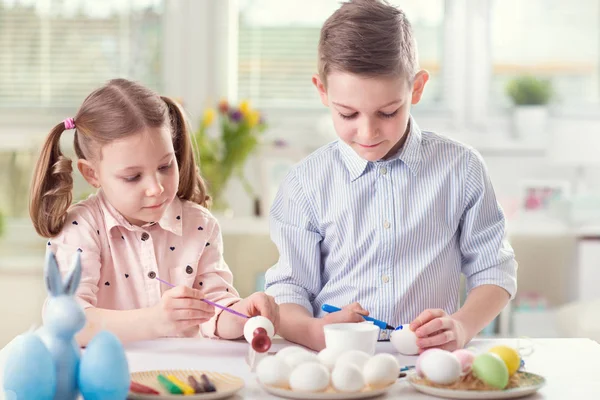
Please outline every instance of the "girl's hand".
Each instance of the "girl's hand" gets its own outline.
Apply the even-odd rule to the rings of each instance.
[[[190,332],[198,332],[199,325],[207,321],[214,316],[215,311],[213,306],[201,301],[203,297],[201,291],[185,286],[178,286],[164,292],[160,302],[153,307],[153,314],[156,319],[155,329],[157,337],[174,336],[190,336]]]
[[[256,292],[241,300],[236,304],[235,309],[251,317],[260,315],[270,320],[273,324],[275,329],[275,333],[277,333],[279,328],[279,307],[272,296],[267,295],[263,292]]]
[[[410,325],[410,329],[414,331],[417,337],[417,344],[420,348],[420,352],[432,348],[438,348],[450,351],[463,348],[470,338],[468,338],[463,323],[449,315],[444,311],[440,309],[427,309],[418,316]]]

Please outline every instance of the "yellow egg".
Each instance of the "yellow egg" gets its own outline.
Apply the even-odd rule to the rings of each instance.
[[[511,347],[500,345],[489,349],[489,352],[498,355],[504,362],[508,368],[509,376],[511,376],[519,369],[521,359],[517,351]]]

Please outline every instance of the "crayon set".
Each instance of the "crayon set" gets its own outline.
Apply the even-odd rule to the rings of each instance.
[[[205,373],[201,375],[201,380],[199,381],[193,376],[191,375],[187,377],[188,382],[186,383],[171,374],[166,376],[159,374],[157,378],[162,387],[171,394],[190,395],[200,393],[216,392],[216,388]],[[160,394],[157,390],[142,384],[132,381],[130,387],[131,392],[143,394]]]

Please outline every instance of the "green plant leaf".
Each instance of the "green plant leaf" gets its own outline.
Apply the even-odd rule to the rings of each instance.
[[[199,129],[192,136],[194,147],[194,154],[202,176],[208,185],[209,194],[213,197],[215,204],[226,204],[226,200],[222,198],[222,193],[231,177],[235,175],[239,177],[245,189],[249,195],[254,195],[254,190],[243,173],[244,166],[248,158],[256,149],[259,144],[259,138],[268,126],[263,122],[251,127],[247,119],[243,118],[238,122],[233,121],[228,114],[220,114],[219,135],[215,138],[209,138],[205,129],[201,124]]]
[[[553,89],[550,81],[545,79],[541,79],[531,76],[520,76],[509,81],[506,87],[506,92],[511,98],[515,105],[543,105],[548,104],[553,95]]]

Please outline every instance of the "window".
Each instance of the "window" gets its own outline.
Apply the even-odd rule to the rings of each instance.
[[[289,2],[277,0],[239,0],[238,44],[237,97],[250,99],[261,108],[321,108],[316,91],[311,82],[311,77],[317,70],[317,49],[321,26],[325,21],[340,5],[339,0],[306,0],[302,2]],[[443,93],[440,78],[442,51],[442,35],[444,12],[444,0],[397,0],[390,2],[403,8],[412,24],[418,44],[421,67],[426,69],[431,73],[432,77],[422,104],[439,106],[443,101]]]
[[[161,49],[163,0],[0,0],[0,109],[33,109],[77,107],[92,90],[111,78],[122,77],[138,80],[157,91],[161,89],[162,74]]]
[[[491,108],[507,108],[511,103],[505,92],[505,86],[509,79],[521,74],[530,74],[551,79],[557,97],[555,101],[564,106],[575,107],[600,105],[599,55],[600,43],[600,0],[580,0],[576,2],[566,2],[558,0],[504,0],[493,2],[491,14],[492,60]]]

